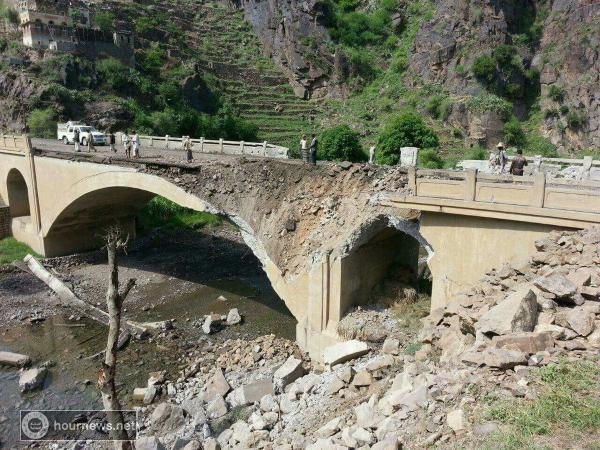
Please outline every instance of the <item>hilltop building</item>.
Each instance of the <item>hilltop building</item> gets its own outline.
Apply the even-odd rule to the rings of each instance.
[[[103,57],[114,57],[129,65],[134,65],[135,61],[134,52],[134,36],[132,32],[125,30],[103,31],[94,26],[93,11],[87,2],[73,0],[13,0],[8,3],[19,11],[20,24],[23,35],[23,44],[31,48],[72,53],[94,58]]]

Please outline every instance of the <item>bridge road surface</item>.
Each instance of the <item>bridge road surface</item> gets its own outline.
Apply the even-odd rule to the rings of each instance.
[[[89,155],[103,155],[121,158],[125,158],[125,151],[122,144],[115,144],[116,152],[112,152],[109,145],[99,146],[95,146],[96,152],[87,153],[87,146],[80,145],[80,153],[75,152],[74,144],[65,145],[63,142],[56,139],[48,139],[32,138],[31,140],[34,149],[45,151]],[[163,162],[168,161],[180,164],[187,164],[186,153],[183,149],[175,148],[140,146],[140,158],[131,158],[131,160],[140,162],[147,161],[158,160]],[[242,155],[208,153],[201,153],[192,149],[193,153],[193,157],[195,161],[220,160],[234,158],[240,158]],[[271,158],[263,156],[251,155],[244,155],[248,158],[255,159],[273,159],[279,162],[283,162],[293,164],[305,164],[302,160],[297,159]],[[195,167],[192,162],[189,167]],[[323,164],[323,161],[318,161],[319,164]]]

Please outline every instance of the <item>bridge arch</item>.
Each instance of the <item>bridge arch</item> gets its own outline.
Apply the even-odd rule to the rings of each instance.
[[[7,189],[8,205],[10,209],[10,213],[13,218],[26,216],[30,216],[31,214],[29,198],[29,191],[27,183],[22,173],[18,169],[14,168],[8,172],[6,183]]]

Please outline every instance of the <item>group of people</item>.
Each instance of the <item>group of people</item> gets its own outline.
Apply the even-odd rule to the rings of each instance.
[[[124,147],[126,158],[130,159],[133,151],[133,158],[140,158],[140,137],[134,129],[131,135],[126,130],[122,135],[122,143]],[[116,148],[114,147],[114,143],[111,143],[111,150],[116,153]]]
[[[490,154],[489,163],[491,169],[500,173],[504,173],[505,168],[508,161],[508,157],[503,143],[501,141],[497,146],[497,151]],[[524,169],[528,164],[526,159],[523,155],[521,149],[517,149],[516,154],[512,159],[508,172],[512,175],[521,176],[524,174]]]
[[[315,133],[312,134],[312,139],[309,146],[307,139],[307,135],[303,135],[300,141],[300,148],[303,161],[304,161],[313,165],[316,165],[317,159],[318,139]]]

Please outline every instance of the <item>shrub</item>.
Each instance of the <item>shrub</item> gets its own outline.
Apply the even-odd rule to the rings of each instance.
[[[534,155],[541,155],[544,157],[550,158],[559,157],[558,152],[556,147],[551,141],[544,137],[539,135],[530,135],[527,139],[527,141],[523,149],[525,154]]]
[[[101,77],[110,87],[116,91],[130,93],[130,90],[134,87],[136,79],[136,74],[131,68],[114,58],[106,58],[108,59],[103,59],[97,62],[97,70]]]
[[[505,44],[501,44],[496,47],[493,51],[493,55],[497,63],[502,66],[513,66],[513,60],[517,52],[516,48],[514,46]]]
[[[426,110],[435,118],[445,121],[449,116],[451,111],[452,104],[446,95],[436,95],[429,100],[426,106]]]
[[[112,30],[113,24],[115,17],[114,13],[107,11],[99,11],[95,16],[95,23],[99,29],[106,32]]]
[[[525,134],[520,123],[517,118],[513,117],[504,125],[504,133],[505,139],[508,144],[517,146],[521,146],[525,144]]]
[[[558,118],[560,115],[559,110],[555,108],[551,108],[544,111],[544,118],[547,119],[551,119]]]
[[[36,109],[31,112],[27,120],[27,124],[32,135],[32,136],[40,138],[55,138],[57,129],[56,130],[57,123],[55,110],[52,108],[48,108],[44,109]]]
[[[444,162],[442,158],[436,150],[431,148],[429,149],[424,149],[419,152],[418,161],[419,166],[424,168],[433,169],[442,169],[444,166]]]
[[[410,111],[406,111],[392,118],[383,130],[379,136],[377,144],[377,162],[381,164],[397,164],[399,161],[401,147],[409,146],[413,146],[421,148],[437,148],[439,144],[438,137],[433,130],[426,125],[421,116],[414,112]]]
[[[334,160],[338,161],[345,160],[353,162],[357,162],[364,161],[366,158],[359,140],[359,134],[345,125],[330,128],[321,133],[320,140],[320,156],[326,160]]]
[[[548,93],[548,97],[557,102],[562,102],[564,99],[565,91],[563,87],[554,84],[550,86]]]
[[[569,111],[569,107],[566,105],[561,105],[559,109],[561,114],[567,114]]]
[[[476,78],[480,81],[486,84],[493,82],[495,76],[496,70],[496,63],[495,59],[488,55],[482,55],[476,58],[472,66],[472,71]]]
[[[567,122],[569,127],[573,129],[578,129],[584,126],[587,121],[587,117],[584,111],[570,111],[567,115]]]
[[[465,153],[464,159],[473,160],[484,160],[488,159],[489,154],[488,150],[478,145],[471,148],[466,152]]]
[[[142,71],[142,73],[146,73],[154,76],[158,76],[163,65],[166,60],[166,55],[164,50],[157,45],[153,45],[153,46],[147,49],[140,52],[137,56],[138,64]]]

